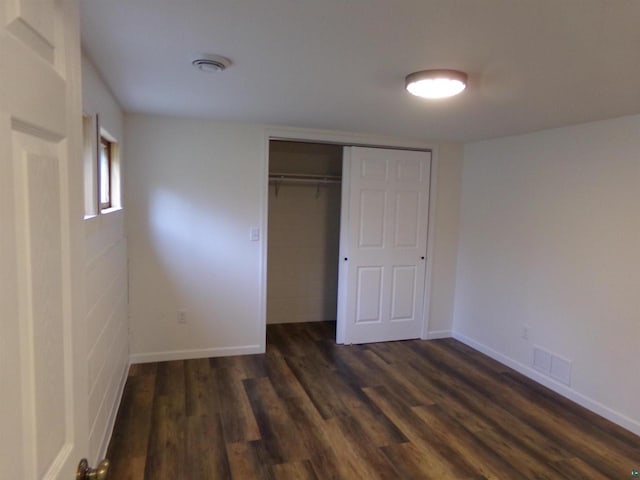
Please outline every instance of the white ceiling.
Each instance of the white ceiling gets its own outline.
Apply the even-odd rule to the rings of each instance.
[[[630,114],[640,113],[640,0],[81,0],[83,46],[126,111],[376,133],[440,141],[466,141],[496,137]],[[415,98],[404,92],[404,77],[411,72],[431,68],[453,68],[470,73],[468,90],[450,100],[428,101]],[[198,72],[190,64],[193,52],[215,53],[229,57],[234,64],[224,73],[209,75]]]

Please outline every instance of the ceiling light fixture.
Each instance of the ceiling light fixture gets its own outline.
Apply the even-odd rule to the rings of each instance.
[[[413,95],[431,99],[436,99],[450,97],[461,93],[466,87],[468,77],[466,73],[457,70],[435,69],[433,70],[425,70],[412,73],[406,77],[406,83],[405,88]]]
[[[231,62],[228,58],[217,55],[207,54],[200,54],[192,60],[192,65],[199,70],[206,73],[212,73],[224,71],[227,67],[231,65]]]

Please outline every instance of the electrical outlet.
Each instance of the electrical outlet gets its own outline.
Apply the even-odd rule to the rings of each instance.
[[[180,324],[186,324],[187,322],[187,312],[184,310],[179,310],[177,313],[177,322]]]
[[[529,339],[529,326],[525,324],[522,327],[522,339],[527,340]]]

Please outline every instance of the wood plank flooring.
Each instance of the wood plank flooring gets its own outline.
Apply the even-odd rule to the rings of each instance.
[[[272,480],[385,479],[626,479],[640,463],[640,438],[567,400],[453,339],[395,342],[353,346],[335,346],[335,323],[268,325],[267,354],[134,365],[130,370],[108,455],[112,462],[111,480],[159,480],[268,479]]]

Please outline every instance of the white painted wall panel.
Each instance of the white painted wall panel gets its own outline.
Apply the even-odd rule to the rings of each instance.
[[[85,219],[85,306],[87,329],[89,389],[87,393],[89,397],[90,452],[93,463],[106,453],[128,367],[128,303],[127,244],[125,233],[125,216],[123,209]],[[83,57],[83,112],[88,115],[99,115],[101,124],[119,144],[124,144],[122,111],[95,69],[87,59]]]
[[[533,343],[572,362],[570,389],[558,383],[548,383],[554,388],[640,433],[640,382],[630,366],[637,364],[640,327],[638,286],[640,281],[640,216],[637,209],[640,203],[640,115],[465,145],[454,327],[457,334],[507,361],[528,369],[526,373],[535,377],[536,372],[530,369]],[[523,323],[529,326],[528,340],[522,338]]]
[[[85,230],[87,234],[86,249],[86,265],[85,270],[87,338],[89,349],[87,364],[89,375],[89,407],[91,455],[96,459],[105,454],[126,376],[128,363],[127,249],[124,237],[119,238],[110,246],[105,249],[90,249],[98,245],[102,246],[102,242],[95,242],[96,237],[104,230],[105,237],[109,238],[110,232],[108,217],[119,213],[110,213],[85,220]],[[119,214],[120,223],[124,221],[123,215]]]
[[[106,447],[105,440],[110,438],[113,426],[112,409],[114,405],[118,405],[120,401],[122,382],[122,372],[128,368],[128,334],[125,328],[121,328],[123,329],[117,337],[118,341],[115,342],[112,357],[121,360],[110,368],[111,377],[107,379],[107,384],[103,391],[102,403],[98,407],[94,417],[89,439],[90,451],[95,452],[100,452],[98,456],[104,456],[103,450]]]
[[[436,203],[432,277],[431,282],[431,301],[429,307],[430,316],[428,336],[432,338],[451,336],[452,327],[456,269],[458,245],[459,209],[463,154],[462,145],[448,144],[439,146],[437,153],[437,170]]]
[[[102,217],[101,222],[88,222],[86,232],[86,244],[87,258],[86,260],[88,264],[94,263],[97,259],[105,254],[107,250],[125,239],[124,222],[124,210],[118,210]],[[93,228],[94,226],[100,228]]]
[[[87,324],[88,328],[87,337],[93,346],[106,327],[105,319],[110,318],[114,307],[121,298],[126,295],[126,291],[122,286],[127,284],[127,276],[126,265],[123,265],[121,271],[117,276],[113,277],[110,284],[105,286],[105,290],[100,292],[95,292],[97,298],[94,299],[94,303],[87,303],[87,305],[91,305],[87,314]]]
[[[264,329],[260,306],[262,244],[250,240],[249,233],[252,227],[265,227],[262,211],[266,190],[266,142],[263,127],[149,116],[130,115],[126,117],[127,142],[124,150],[128,161],[125,166],[126,187],[128,245],[130,254],[130,304],[133,360],[138,361],[257,352],[264,348]],[[186,324],[177,323],[178,310],[185,310]]]

